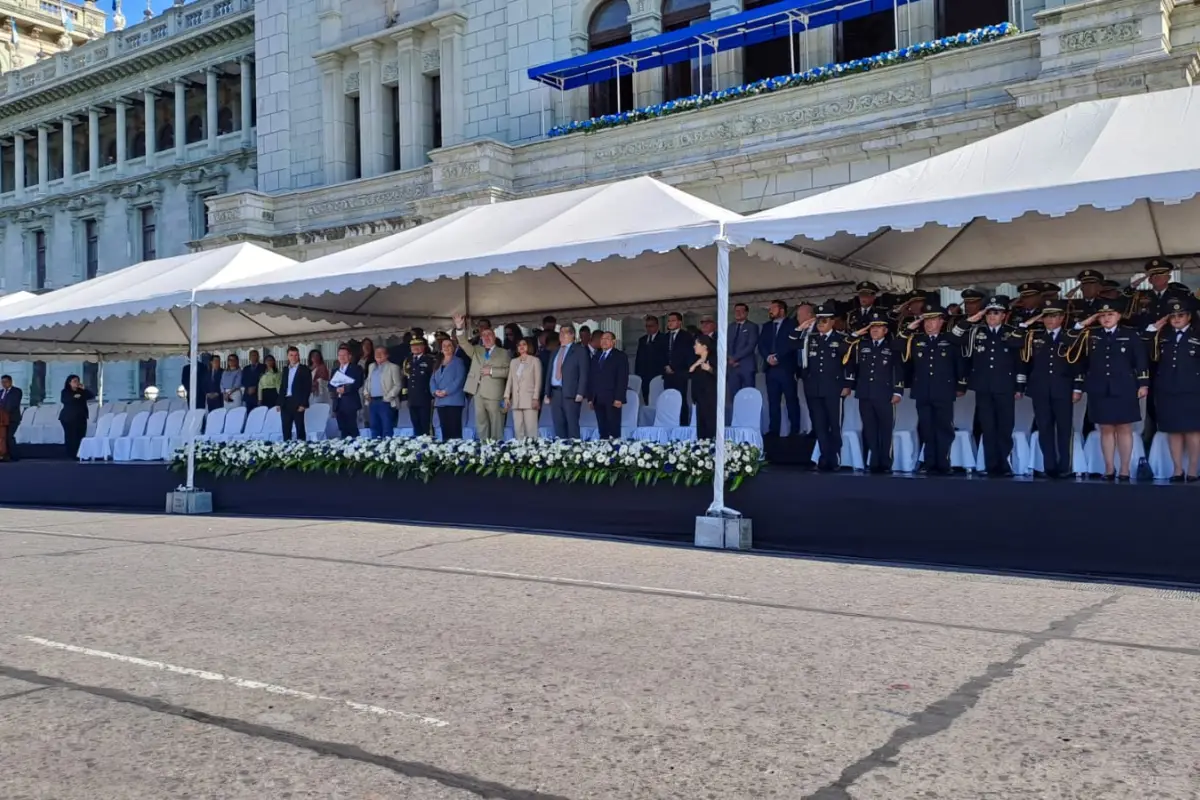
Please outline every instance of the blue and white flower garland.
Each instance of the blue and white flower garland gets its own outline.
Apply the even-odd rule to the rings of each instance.
[[[559,125],[549,130],[546,136],[555,137],[581,132],[588,133],[711,106],[730,101],[804,85],[816,84],[837,78],[904,63],[951,50],[990,42],[1019,33],[1018,27],[1006,22],[911,46],[866,58],[814,68],[804,72],[761,80],[751,83],[632,110]]]

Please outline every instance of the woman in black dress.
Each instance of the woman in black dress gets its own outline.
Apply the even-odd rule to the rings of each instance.
[[[715,344],[711,337],[701,334],[694,339],[694,349],[697,359],[689,369],[691,380],[691,395],[696,405],[696,413],[697,439],[715,439],[716,433],[717,375],[716,363]]]
[[[80,443],[86,435],[88,420],[88,402],[94,398],[93,393],[81,385],[79,376],[72,374],[67,379],[61,393],[61,407],[59,419],[64,431],[64,438],[69,458],[77,457]]]
[[[1166,434],[1173,463],[1172,483],[1196,482],[1200,473],[1200,336],[1192,330],[1193,314],[1188,298],[1172,298],[1167,301],[1167,314],[1150,326],[1154,331],[1153,359],[1156,363],[1153,400],[1156,408],[1158,430]],[[1191,462],[1189,470],[1185,455],[1185,448]]]

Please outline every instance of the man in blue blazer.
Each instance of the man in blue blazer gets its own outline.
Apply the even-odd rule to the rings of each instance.
[[[544,402],[550,403],[556,439],[580,439],[579,421],[582,403],[590,394],[588,385],[590,374],[590,362],[586,347],[576,343],[574,326],[567,322],[559,332],[560,346],[554,351],[544,378]]]
[[[334,412],[341,437],[346,438],[359,436],[358,413],[362,407],[361,393],[364,381],[363,369],[353,362],[349,346],[341,345],[337,354],[339,366],[331,377],[332,412]],[[351,383],[333,388],[333,381],[338,373],[353,381]]]
[[[758,353],[763,359],[767,387],[769,424],[768,435],[776,436],[780,435],[782,423],[780,409],[781,397],[786,404],[793,436],[799,435],[800,413],[796,377],[797,361],[792,340],[796,332],[796,322],[788,315],[786,302],[774,299],[768,309],[769,319],[760,332],[758,343]]]
[[[600,336],[600,350],[591,364],[591,374],[589,382],[590,398],[596,413],[600,439],[621,438],[621,416],[629,381],[629,362],[625,353],[615,348],[615,334],[606,330]]]
[[[755,323],[748,321],[749,309],[745,303],[738,303],[733,308],[734,320],[728,327],[727,335],[728,381],[728,393],[731,415],[732,411],[732,400],[741,389],[755,386],[755,376],[757,371],[756,354],[759,337],[759,328]]]

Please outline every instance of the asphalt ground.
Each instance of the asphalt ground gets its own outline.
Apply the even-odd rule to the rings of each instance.
[[[1200,596],[1174,591],[832,563],[595,540],[360,523],[238,518],[194,518],[6,509],[0,520],[0,799],[377,798],[451,799],[634,798],[837,800],[1200,798]]]

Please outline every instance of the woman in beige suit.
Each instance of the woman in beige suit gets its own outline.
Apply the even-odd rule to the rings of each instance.
[[[512,411],[515,439],[538,438],[539,428],[539,399],[542,387],[542,367],[539,359],[532,355],[532,346],[530,340],[523,338],[518,341],[517,349],[518,357],[511,362],[504,397],[505,408]]]

